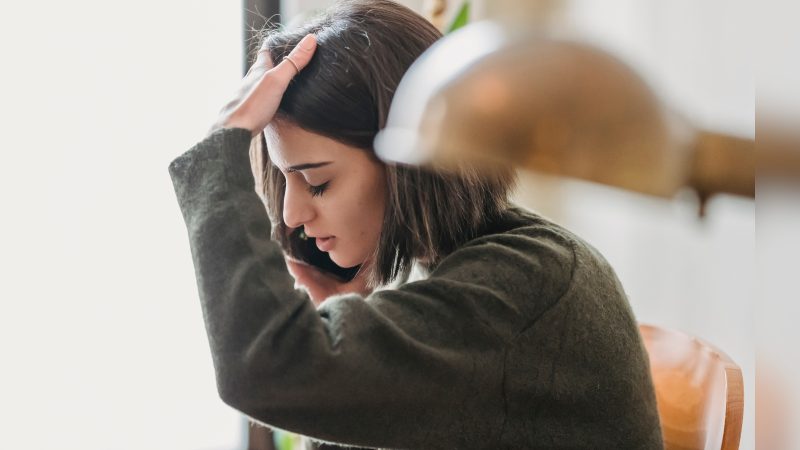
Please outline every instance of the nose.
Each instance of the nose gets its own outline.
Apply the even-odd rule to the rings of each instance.
[[[286,226],[292,228],[296,228],[312,220],[315,216],[315,212],[312,204],[302,190],[292,186],[292,183],[287,182],[284,194],[283,211],[283,219]]]

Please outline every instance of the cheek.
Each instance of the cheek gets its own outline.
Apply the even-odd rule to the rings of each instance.
[[[378,242],[383,224],[386,190],[384,177],[374,177],[357,184],[346,203],[332,213],[339,215],[338,225],[343,231],[347,246],[338,250],[341,254],[355,264],[360,263],[373,252]]]
[[[383,223],[386,193],[385,179],[382,170],[378,173],[373,173],[363,193],[360,209],[362,211],[363,221],[362,232],[368,237],[375,239],[379,236]]]
[[[385,202],[382,190],[376,189],[379,186],[373,186],[369,189],[362,189],[359,193],[360,195],[351,197],[356,201],[351,201],[347,208],[347,224],[343,224],[357,239],[375,241],[380,234],[383,221]],[[369,242],[370,245],[374,245],[374,242]],[[366,241],[362,243],[367,245]]]

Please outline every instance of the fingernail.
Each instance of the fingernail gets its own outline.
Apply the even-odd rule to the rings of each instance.
[[[298,45],[302,47],[303,49],[307,50],[311,50],[313,47],[313,34],[308,34],[300,41]]]

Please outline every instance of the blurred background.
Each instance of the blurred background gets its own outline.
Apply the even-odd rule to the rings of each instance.
[[[234,2],[218,0],[116,3],[87,0],[68,2],[4,2],[0,19],[2,126],[7,139],[0,155],[0,200],[3,207],[0,300],[0,352],[3,358],[0,388],[0,449],[245,449],[248,422],[218,399],[186,235],[166,168],[170,161],[202,138],[219,110],[236,90],[247,62],[242,33],[256,16],[269,17],[280,11],[283,23],[300,20],[332,3],[327,1]],[[796,263],[788,255],[800,246],[795,235],[800,218],[794,186],[770,182],[757,256],[754,199],[728,195],[710,197],[701,219],[698,197],[689,189],[668,200],[597,184],[524,171],[515,200],[571,228],[600,250],[617,270],[639,320],[681,330],[716,344],[742,367],[745,385],[745,410],[741,449],[755,449],[756,321],[763,326],[767,360],[782,397],[798,395],[787,381],[800,374],[795,362],[771,343],[788,340],[795,315],[778,312],[794,306]],[[755,137],[755,7],[745,0],[606,0],[564,0],[546,13],[547,25],[610,51],[636,70],[666,104],[700,126],[747,138]],[[758,56],[778,65],[778,76],[766,83],[774,103],[791,116],[798,63],[760,52]],[[514,1],[472,1],[471,22],[515,6]],[[454,21],[463,1],[443,1],[437,16],[444,26]],[[759,24],[785,40],[778,30],[791,30],[790,14],[776,14],[776,22]],[[401,2],[431,18],[433,2],[405,0]]]

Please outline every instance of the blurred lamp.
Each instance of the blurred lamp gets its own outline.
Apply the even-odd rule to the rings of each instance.
[[[754,197],[754,141],[696,129],[662,104],[649,86],[628,65],[604,51],[581,42],[551,38],[547,33],[519,33],[519,27],[508,27],[496,21],[473,23],[441,39],[412,65],[396,91],[386,126],[374,143],[379,156],[388,161],[412,164],[461,164],[472,159],[486,164],[511,163],[518,167],[597,182],[629,190],[668,198],[684,187],[694,188],[703,200],[718,191]]]

